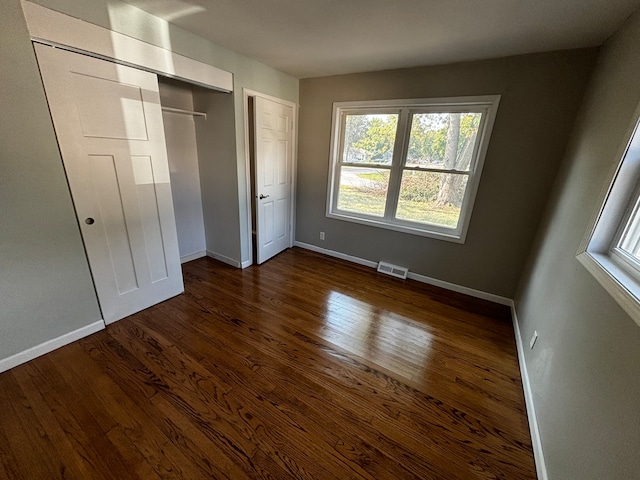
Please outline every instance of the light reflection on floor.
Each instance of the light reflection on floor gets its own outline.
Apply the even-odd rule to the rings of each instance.
[[[336,291],[331,291],[327,299],[324,325],[318,333],[322,338],[343,349],[353,353],[372,363],[410,379],[419,377],[429,364],[433,337],[425,328],[420,326],[415,320],[390,312]]]

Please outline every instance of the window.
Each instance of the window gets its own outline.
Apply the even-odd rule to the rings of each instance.
[[[333,110],[332,143],[327,209],[328,217],[463,243],[465,236],[500,96],[336,103]]]
[[[636,120],[621,151],[620,160],[600,208],[578,252],[577,258],[594,276],[635,321],[640,325],[640,136],[637,119]]]
[[[638,193],[636,192],[633,199],[633,207],[628,218],[624,218],[619,231],[619,235],[617,235],[611,249],[611,254],[615,261],[635,275],[640,273],[640,226],[639,203]]]

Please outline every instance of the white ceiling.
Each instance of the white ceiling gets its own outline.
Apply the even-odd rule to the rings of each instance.
[[[511,55],[601,45],[640,5],[640,0],[214,0],[124,0],[129,3],[229,49],[236,51],[299,78],[426,65],[441,64]]]

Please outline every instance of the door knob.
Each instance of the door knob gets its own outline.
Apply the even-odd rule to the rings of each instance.
[[[91,225],[96,221],[93,218],[89,217],[85,219],[85,223],[89,225]]]
[[[264,199],[269,197],[269,195],[266,195],[260,194],[259,199]]]

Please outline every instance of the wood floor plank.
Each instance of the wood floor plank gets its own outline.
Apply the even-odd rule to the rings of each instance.
[[[180,359],[191,373],[188,378],[178,374],[181,370],[171,362],[171,355],[163,353],[177,346],[158,334],[140,325],[130,325],[127,329],[113,328],[110,334],[122,342],[127,341],[132,352],[151,346],[146,356],[154,361],[155,365],[147,364],[148,368],[153,369],[159,367],[158,375],[168,371],[174,373],[164,377],[171,389],[183,397],[191,398],[191,405],[202,409],[204,405],[217,407],[222,410],[215,412],[221,416],[225,415],[230,418],[241,418],[244,423],[244,430],[254,432],[253,442],[265,453],[280,461],[282,467],[287,469],[297,478],[322,478],[331,464],[336,469],[335,456],[327,461],[325,450],[317,448],[316,444],[305,436],[299,434],[302,427],[292,422],[268,403],[256,402],[251,395],[246,395],[246,390],[238,397],[234,396],[229,385],[222,391],[217,387],[222,383],[221,379],[215,377],[198,363],[189,360],[189,356],[180,351]],[[314,458],[312,462],[308,462],[306,467],[301,466],[300,459]],[[202,403],[194,404],[194,397],[200,397]],[[206,392],[212,392],[213,396],[207,396]],[[293,443],[296,448],[290,448]]]
[[[296,346],[280,342],[277,349],[272,352],[279,365],[285,365],[292,369],[302,368],[308,372],[315,372],[314,381],[340,393],[339,402],[350,402],[353,406],[352,411],[357,412],[358,406],[372,404],[378,408],[372,408],[376,415],[379,425],[384,425],[390,415],[396,418],[397,433],[415,440],[416,454],[424,450],[421,438],[434,449],[461,457],[460,461],[472,464],[476,461],[475,453],[486,449],[485,443],[496,443],[503,446],[504,440],[494,438],[496,432],[488,432],[482,423],[464,413],[453,410],[432,397],[425,397],[417,409],[428,412],[430,421],[436,419],[438,424],[447,424],[450,428],[448,435],[443,435],[440,428],[433,428],[426,424],[423,432],[416,429],[420,425],[411,418],[415,412],[412,403],[422,399],[409,401],[404,397],[398,399],[396,394],[404,385],[397,383],[373,370],[361,366],[347,358],[343,358],[340,367],[335,367],[331,361],[337,356],[334,352],[329,359],[305,351],[303,355],[298,353],[303,348],[302,344],[293,339],[289,340]],[[246,342],[252,344],[257,350],[270,351],[268,345],[274,342],[273,337],[268,333],[254,327],[241,332]],[[455,436],[464,437],[466,441],[462,449]],[[357,375],[362,368],[368,375],[364,376]],[[322,371],[316,371],[316,365],[322,365]],[[516,448],[527,448],[516,443]],[[237,335],[238,331],[230,334]]]
[[[200,470],[195,462],[191,461],[169,441],[177,436],[176,421],[179,423],[181,415],[198,418],[201,430],[210,431],[210,424],[197,413],[197,408],[188,401],[183,401],[163,378],[155,375],[154,371],[109,335],[103,339],[96,337],[91,339],[91,345],[98,348],[93,349],[94,357],[103,369],[107,370],[114,380],[119,378],[121,387],[125,390],[133,402],[147,414],[149,421],[139,426],[135,423],[127,429],[127,435],[133,435],[133,440],[137,445],[139,435],[154,434],[150,436],[151,444],[139,446],[142,453],[151,459],[154,467],[162,477],[171,476],[178,478],[207,478],[207,469]],[[133,380],[135,372],[142,373],[141,380],[146,381],[155,388],[155,393],[147,397],[145,389],[140,389],[139,381]],[[220,463],[204,460],[208,469],[219,470],[227,463],[220,457]],[[208,445],[213,452],[217,453],[215,445]],[[168,402],[164,398],[163,393],[172,400]],[[224,432],[216,432],[216,434],[224,437]]]
[[[509,308],[419,283],[389,278],[364,267],[294,248],[261,265],[239,270],[206,257],[183,265],[186,293],[116,323],[105,330],[0,375],[0,478],[68,478],[387,479],[535,479],[535,472]]]
[[[446,325],[441,330],[447,332],[446,338],[454,338],[455,342],[446,342],[442,335],[435,335],[436,339],[443,344],[443,348],[464,348],[466,355],[474,355],[485,364],[489,365],[501,372],[505,370],[515,376],[519,376],[517,365],[513,365],[513,362],[502,362],[496,357],[495,352],[498,342],[488,341],[483,338],[482,331],[476,327],[471,331],[463,333]],[[304,320],[305,324],[316,320],[323,330],[329,327],[326,323],[331,323],[331,315],[325,315],[321,312],[314,312],[310,315],[307,309],[301,310],[299,305],[306,305],[299,299],[293,301],[279,300],[273,305],[273,298],[263,293],[269,291],[269,286],[264,287],[260,284],[259,292],[264,302],[260,303],[261,311],[251,310],[246,311],[247,314],[255,313],[259,314],[265,311],[275,311],[279,316],[288,317]],[[218,302],[228,302],[226,306],[233,305],[247,296],[251,297],[255,296],[250,284],[241,289],[232,289],[230,299],[228,292],[220,299],[221,295],[226,289],[226,285],[220,285],[215,282],[205,283],[208,293],[203,293],[213,301],[209,304],[218,304]],[[421,312],[422,322],[416,322],[424,328],[435,319],[428,313]],[[503,326],[503,322],[494,322],[485,326],[491,333],[496,325]],[[507,353],[511,356],[516,349],[512,338],[509,344],[511,348]],[[362,319],[367,321],[367,312],[362,312],[355,320]],[[341,317],[335,322],[339,324],[347,322],[345,317]],[[249,308],[256,308],[253,304],[247,301]],[[381,341],[380,335],[376,335],[376,343]],[[310,291],[307,295],[307,301],[312,294]],[[466,343],[472,343],[472,347],[467,347]],[[203,284],[202,279],[199,284]]]
[[[8,441],[7,446],[3,445],[3,461],[6,470],[12,472],[13,478],[53,478],[66,474],[66,468],[62,462],[48,454],[54,447],[48,435],[32,412],[31,407],[14,377],[12,372],[4,372],[2,376],[2,388],[0,388],[0,403],[2,407],[2,428]],[[20,365],[19,370],[25,367]],[[8,462],[4,463],[6,457]]]
[[[37,374],[30,370],[31,365],[13,372],[18,381],[35,417],[40,421],[44,431],[46,431],[61,458],[61,462],[64,466],[65,474],[72,478],[85,478],[91,476],[91,472],[95,467],[87,463],[90,456],[86,451],[82,441],[72,440],[74,437],[73,433],[61,425],[57,415],[53,415],[50,405],[44,397],[48,394],[46,388],[42,388],[41,380]]]
[[[276,311],[272,312],[275,318],[265,317],[266,313],[265,311],[258,312],[251,306],[245,310],[240,297],[221,300],[215,300],[210,297],[208,298],[209,293],[201,292],[196,301],[201,308],[208,311],[210,315],[216,315],[215,308],[222,303],[227,302],[226,308],[226,312],[222,317],[225,324],[222,328],[230,328],[229,333],[231,334],[242,325],[234,316],[227,313],[231,312],[236,313],[240,316],[261,315],[262,320],[260,328],[264,328],[270,332],[269,336],[262,335],[256,342],[259,349],[262,342],[266,339],[272,338],[278,335],[284,335],[295,336],[295,331],[283,329],[282,323],[287,323],[286,317],[281,319]],[[514,389],[517,393],[518,385],[516,380],[511,380],[508,385],[502,385],[500,391],[512,392]],[[474,402],[478,401],[478,391],[487,386],[487,382],[483,381],[475,386],[475,391],[471,392]],[[495,409],[503,412],[508,409],[508,403],[505,401],[500,403]],[[383,360],[383,368],[378,364],[374,365],[374,368],[388,372],[386,359]],[[456,384],[453,382],[445,382],[445,387],[438,387],[438,391],[440,392]],[[519,425],[522,425],[522,415],[514,415]],[[258,331],[258,327],[253,327],[246,338],[250,338],[250,335]],[[458,365],[458,374],[464,375],[467,368],[460,370]],[[493,412],[494,421],[496,416],[501,417],[502,413]],[[430,372],[430,377],[437,376],[439,372]],[[522,412],[522,404],[520,395],[520,406],[517,412]],[[349,348],[351,354],[359,354],[351,348]],[[469,363],[468,357],[466,360],[462,360],[468,367]],[[405,379],[400,379],[406,383],[412,384]],[[487,367],[481,371],[486,373]],[[496,380],[495,374],[491,379]],[[194,292],[199,292],[195,288]],[[481,362],[478,358],[476,361]]]
[[[298,409],[290,409],[282,403],[281,398],[275,398],[265,405],[269,408],[282,412],[291,418],[295,415],[294,423],[298,424],[298,428],[311,432],[319,439],[324,439],[328,447],[334,446],[336,451],[340,450],[340,456],[347,455],[352,458],[357,456],[361,458],[367,456],[367,466],[366,471],[370,471],[374,478],[387,478],[391,473],[385,470],[377,471],[371,457],[382,454],[370,448],[365,452],[353,446],[348,445],[331,430],[327,428],[327,418],[323,417],[322,425],[312,422],[309,416],[303,415],[296,415]],[[256,381],[263,379],[260,370],[249,381],[237,378],[238,386],[242,388],[242,396],[239,400],[247,400],[246,392],[250,392],[253,397],[253,402],[255,405],[255,399],[261,400],[276,387],[269,382]],[[205,338],[210,339],[213,335],[203,335],[204,331],[190,336],[182,336],[188,342],[183,346],[189,349],[188,344],[197,343],[199,339]],[[149,322],[153,324],[153,330],[162,331],[171,327],[164,323],[160,324],[154,323],[154,319],[150,318]],[[211,360],[206,358],[202,360],[203,365],[212,365]],[[181,326],[179,331],[183,331],[189,326]],[[408,472],[402,478],[412,478]],[[219,362],[220,358],[216,356],[214,361]],[[305,453],[309,456],[309,450],[305,448]],[[180,341],[180,339],[173,337],[173,341]]]
[[[258,347],[258,349],[261,344],[268,344],[268,337],[263,336],[257,340],[256,344]],[[238,323],[234,321],[235,322],[231,322],[230,325],[235,326],[239,325],[238,324]],[[249,338],[250,335],[247,334],[247,338]],[[526,444],[523,448],[527,448]],[[481,431],[482,431],[482,429],[478,430]],[[240,299],[236,299],[236,301],[238,300]],[[283,360],[286,361],[286,360],[287,359]],[[462,412],[463,414],[465,413],[463,412]]]
[[[155,342],[146,341],[140,329],[132,325],[126,328],[115,324],[109,333],[116,342],[109,342],[113,353],[123,358],[129,358],[130,367],[135,371],[143,371],[153,379],[158,388],[157,394],[150,400],[155,407],[167,413],[172,412],[183,413],[215,443],[211,447],[218,446],[254,477],[260,472],[254,463],[254,457],[262,458],[255,430],[246,425],[243,419],[231,411],[226,398],[230,387],[212,376],[183,355],[176,359],[185,364],[180,367],[167,362],[168,357],[162,355],[160,346]],[[280,471],[277,477],[283,476]]]
[[[255,327],[240,334],[249,342],[252,336],[257,335],[257,338],[253,340],[254,347],[257,349],[265,348],[268,353],[268,345],[273,342],[272,338],[269,334]],[[297,360],[294,352],[287,350],[286,344],[280,344],[278,354],[281,352],[283,356],[279,359],[281,363],[286,363],[291,361],[290,365],[295,365]],[[240,327],[242,323],[231,318],[225,318],[225,324],[233,329]],[[309,358],[309,364],[304,366],[311,371],[316,363],[324,365],[326,363],[315,358]],[[474,431],[483,432],[482,428],[478,429],[476,425],[467,428]],[[517,448],[527,448],[527,446],[518,445]],[[238,334],[230,330],[229,335]],[[476,448],[480,450],[485,447],[481,445]],[[465,418],[464,412],[459,413]],[[262,325],[269,325],[268,321]],[[268,327],[273,328],[273,324]],[[483,433],[483,438],[487,434]],[[447,444],[446,448],[451,448]]]
[[[283,411],[296,422],[304,425],[305,430],[312,431],[317,438],[324,440],[329,447],[333,446],[342,456],[347,455],[351,457],[366,458],[366,470],[372,473],[375,478],[386,478],[390,477],[390,472],[377,471],[374,459],[384,454],[372,446],[365,443],[356,437],[348,435],[351,445],[347,445],[344,434],[338,435],[330,418],[326,413],[326,405],[315,413],[315,418],[322,418],[321,422],[311,422],[312,416],[304,413],[303,404],[299,399],[288,395],[283,403],[283,396],[291,387],[293,376],[286,381],[279,378],[280,385],[277,386],[271,382],[272,378],[264,382],[265,374],[264,369],[258,369],[250,379],[236,378],[237,386],[236,391],[249,392],[256,398],[267,398],[273,407]],[[185,340],[182,347],[187,349],[205,339],[210,339],[215,336],[215,332],[199,330],[194,330],[192,325],[181,325],[176,329],[182,332],[189,332],[180,339],[176,337],[171,337],[173,341]],[[159,322],[154,318],[148,318],[149,327],[162,332],[169,330],[173,327],[166,322]],[[220,356],[216,355],[209,358],[202,358],[202,364],[214,370],[223,360]],[[225,352],[237,354],[228,343],[225,347]],[[269,395],[277,388],[281,392],[279,396]],[[407,471],[403,478],[412,478]],[[291,407],[288,403],[293,403],[296,407]],[[353,416],[348,418],[344,420],[353,420]],[[335,410],[331,416],[335,415]]]
[[[59,363],[70,367],[61,370],[70,387],[77,392],[82,392],[84,400],[116,449],[140,478],[167,477],[167,472],[177,472],[176,464],[186,460],[148,417],[146,408],[135,403],[91,358],[80,363],[73,361],[82,353],[82,346],[77,343],[57,352]],[[175,461],[173,457],[178,457],[180,461]]]

